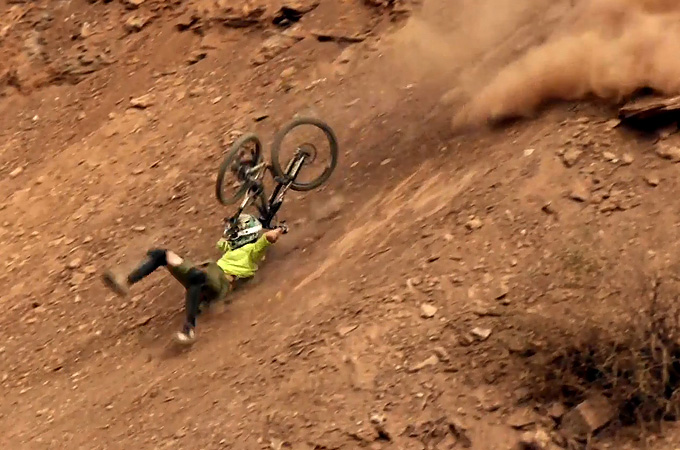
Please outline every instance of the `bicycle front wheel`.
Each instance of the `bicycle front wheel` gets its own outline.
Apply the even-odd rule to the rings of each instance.
[[[275,136],[271,151],[272,167],[277,177],[291,182],[291,189],[297,191],[309,191],[319,187],[327,181],[337,166],[338,156],[338,143],[335,133],[327,123],[319,119],[308,117],[301,117],[295,119],[282,128]],[[315,175],[309,180],[303,180],[298,178],[291,180],[286,168],[292,158],[287,158],[286,167],[281,164],[282,158],[281,154],[285,139],[298,131],[306,137],[294,137],[295,147],[295,152],[304,152],[306,156],[302,171],[312,170],[315,166],[322,165],[320,173]],[[311,139],[307,138],[320,130],[322,135],[321,142],[314,143]],[[319,147],[323,147],[321,150],[329,154],[325,155],[320,154]],[[319,161],[326,156],[326,162]]]

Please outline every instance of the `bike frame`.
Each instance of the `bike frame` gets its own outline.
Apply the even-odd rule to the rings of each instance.
[[[267,198],[265,188],[261,178],[262,172],[253,179],[248,180],[251,185],[237,212],[232,218],[234,222],[242,212],[254,201],[259,214],[258,218],[265,229],[272,229],[273,225],[272,223],[283,202],[285,194],[296,179],[305,161],[310,155],[300,149],[298,149],[286,168],[286,178],[282,180],[277,177],[273,177],[276,183],[275,187],[268,199]],[[270,166],[266,166],[264,170],[268,170],[274,174]]]

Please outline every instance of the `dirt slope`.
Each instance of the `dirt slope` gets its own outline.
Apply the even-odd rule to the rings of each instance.
[[[552,429],[555,425],[532,390],[524,351],[564,327],[598,316],[604,323],[629,311],[639,274],[651,268],[673,269],[677,252],[676,166],[653,153],[653,141],[609,126],[612,110],[587,104],[554,108],[534,121],[455,137],[448,130],[454,106],[439,99],[455,79],[472,84],[550,31],[529,26],[548,3],[555,18],[568,2],[529,2],[507,10],[485,39],[460,51],[462,37],[471,31],[470,18],[498,17],[492,1],[481,10],[469,2],[457,9],[433,0],[422,6],[397,2],[301,2],[302,20],[285,29],[273,23],[284,1],[256,2],[229,8],[229,2],[121,2],[18,2],[5,7],[0,36],[5,66],[0,67],[0,254],[5,255],[0,280],[4,313],[0,330],[0,435],[7,448],[169,448],[194,449],[515,448],[524,429]],[[213,198],[214,175],[226,145],[238,132],[257,131],[269,142],[275,130],[297,113],[312,113],[329,121],[342,139],[341,165],[327,187],[307,195],[290,194],[283,213],[293,230],[271,254],[258,277],[225,309],[199,318],[199,340],[190,351],[179,352],[167,342],[182,320],[182,290],[160,273],[138,286],[128,302],[112,296],[97,279],[104,267],[141,256],[146,247],[164,245],[197,260],[213,255],[225,211]],[[673,448],[673,429],[649,441],[653,448]],[[599,439],[617,448],[641,448],[606,434]],[[430,30],[446,31],[442,40],[422,39]],[[432,26],[432,16],[457,19]],[[423,19],[404,22],[412,8]],[[518,427],[516,416],[526,413],[532,417]]]

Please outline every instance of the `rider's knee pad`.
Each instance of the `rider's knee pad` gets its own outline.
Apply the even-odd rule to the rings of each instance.
[[[207,278],[206,274],[202,271],[195,268],[189,270],[187,277],[187,281],[192,285],[201,285],[207,283]]]
[[[167,264],[167,260],[166,255],[167,251],[163,249],[152,249],[147,252],[147,254],[154,262],[160,266],[166,266]]]

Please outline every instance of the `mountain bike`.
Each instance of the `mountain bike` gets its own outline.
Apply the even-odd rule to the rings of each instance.
[[[327,181],[336,167],[338,158],[338,143],[334,132],[328,124],[316,118],[302,117],[294,120],[283,127],[275,136],[271,150],[271,162],[267,163],[263,157],[263,146],[257,134],[249,133],[242,136],[233,143],[220,166],[216,183],[216,195],[219,202],[226,206],[240,202],[236,212],[225,219],[225,237],[236,236],[238,217],[245,209],[254,204],[259,216],[258,218],[266,230],[281,226],[286,231],[285,223],[276,224],[274,220],[283,203],[285,195],[288,190],[304,192],[316,189]],[[318,158],[318,151],[316,146],[309,142],[297,143],[292,157],[285,166],[281,164],[281,148],[286,137],[294,130],[306,125],[321,130],[328,144],[330,160],[321,174],[309,181],[303,182],[298,179],[301,171],[305,166],[314,163]],[[270,173],[275,184],[271,195],[267,196],[264,184],[265,173]]]

